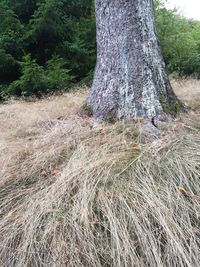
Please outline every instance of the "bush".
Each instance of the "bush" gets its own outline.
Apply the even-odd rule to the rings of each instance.
[[[44,93],[48,91],[48,83],[47,79],[45,75],[45,72],[42,66],[39,66],[36,62],[36,60],[32,60],[30,55],[26,55],[25,57],[24,55],[23,61],[21,64],[22,69],[22,73],[21,77],[17,80],[13,82],[8,86],[7,93],[11,95],[23,96],[27,96],[34,95],[39,96],[43,93]]]
[[[180,76],[195,74],[198,70],[199,66],[199,62],[196,58],[196,56],[199,52],[198,51],[198,46],[200,38],[200,23],[186,18],[181,15],[177,10],[167,10],[161,2],[160,4],[158,0],[156,7],[156,24],[157,32],[165,62],[169,73],[176,72]]]
[[[4,49],[0,49],[0,83],[4,83],[7,81],[11,81],[9,80],[13,78],[15,79],[17,78],[16,74],[17,75],[19,71],[19,65],[17,61],[13,58],[13,56],[7,53],[6,52]]]
[[[46,70],[41,66],[37,64],[36,60],[31,59],[31,55],[25,55],[21,64],[21,69],[22,73],[21,77],[10,84],[5,92],[9,95],[24,96],[32,96],[30,95],[40,96],[51,91],[62,90],[60,89],[65,89],[70,86],[74,77],[69,73],[70,71],[64,68],[64,60],[58,56],[53,56],[52,59],[47,62],[47,66]]]
[[[50,59],[47,63],[47,67],[46,74],[48,82],[48,86],[49,90],[53,91],[67,88],[70,85],[74,78],[74,76],[70,75],[70,70],[64,68],[65,64],[65,62],[63,59],[56,55],[54,55],[51,60]]]
[[[194,77],[200,79],[200,54],[196,54],[198,55],[195,55],[189,59],[186,63],[184,67],[184,73],[187,75],[191,75],[196,76]]]

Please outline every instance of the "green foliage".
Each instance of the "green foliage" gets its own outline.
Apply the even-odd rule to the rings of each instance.
[[[27,96],[34,95],[39,96],[43,93],[46,93],[48,90],[48,86],[47,77],[46,79],[44,68],[36,63],[36,60],[32,60],[30,55],[25,55],[27,56],[23,57],[23,62],[21,63],[22,71],[22,75],[19,79],[15,81],[10,84],[7,90],[7,93],[11,95],[23,96]]]
[[[198,54],[194,54],[194,56],[192,56],[188,59],[186,63],[183,67],[183,70],[185,74],[191,75],[195,75],[196,78],[200,79],[200,53]]]
[[[179,14],[177,10],[167,10],[163,4],[158,1],[156,3],[156,20],[157,32],[163,54],[169,73],[176,72],[179,76],[195,74],[199,74],[199,59],[198,61],[200,50],[200,22],[189,20]]]
[[[77,21],[74,22],[74,27],[78,30],[76,30],[72,41],[65,41],[62,46],[61,48],[62,54],[66,55],[67,59],[68,67],[73,70],[73,74],[82,79],[89,77],[91,77],[91,73],[93,70],[95,65],[96,57],[96,46],[95,35],[96,29],[95,24],[95,20],[90,18],[86,19],[81,18]],[[73,60],[68,60],[69,58],[73,58]]]
[[[48,81],[48,89],[52,91],[55,90],[63,89],[69,87],[74,78],[70,73],[70,70],[64,68],[65,64],[66,64],[64,60],[58,56],[53,56],[51,60],[47,61],[47,69],[45,73]]]
[[[63,17],[63,1],[48,0],[50,1],[45,1],[39,4],[37,8],[29,22],[27,26],[27,30],[23,40],[27,50],[29,50],[39,62],[44,64],[51,57],[55,50],[64,40],[69,38],[67,28],[65,17]]]
[[[39,96],[45,93],[52,91],[64,89],[69,86],[72,81],[74,77],[70,75],[70,71],[64,68],[64,60],[57,56],[53,56],[47,63],[46,70],[43,66],[38,65],[35,59],[32,60],[30,54],[23,57],[23,62],[21,62],[21,70],[22,74],[18,80],[12,82],[8,87],[6,91],[7,95],[26,96],[24,97],[34,95]]]
[[[17,32],[20,27],[20,22],[15,14],[12,9],[10,9],[7,3],[7,1],[1,0],[0,3],[0,15],[1,19],[0,28],[0,35],[5,34],[11,31]]]
[[[11,77],[16,78],[17,78],[16,75],[18,73],[19,69],[19,65],[17,61],[15,60],[11,54],[6,53],[5,49],[0,49],[0,83],[5,83],[5,82],[10,80]]]
[[[33,14],[36,8],[36,5],[41,1],[35,0],[7,0],[9,6],[17,16],[20,20],[20,21],[24,23],[28,23],[29,20]]]
[[[95,63],[96,54],[95,31],[95,21],[93,7],[93,0],[16,0],[0,0],[0,14],[1,18],[0,31],[0,77],[1,91],[6,90],[6,93],[20,95],[42,94],[48,92],[67,88],[74,82],[87,81],[91,79]],[[20,64],[17,62],[21,62],[21,73],[19,68]],[[32,55],[23,57],[28,54]]]

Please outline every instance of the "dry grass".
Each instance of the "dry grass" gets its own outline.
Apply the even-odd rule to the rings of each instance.
[[[194,109],[194,110],[199,109],[200,109],[200,82],[199,80],[191,79],[187,79],[185,80],[174,80],[173,79],[172,84],[175,89],[177,96],[183,100],[186,104]]]
[[[195,81],[186,81],[181,86],[178,82],[174,82],[178,95],[185,101],[189,101],[195,110],[170,125],[161,138],[151,143],[141,143],[140,125],[134,124],[125,125],[121,122],[111,125],[102,124],[95,127],[91,118],[79,118],[74,112],[85,97],[84,91],[48,99],[33,103],[15,102],[0,107],[0,158],[2,167],[0,171],[0,266],[5,267],[43,267],[118,266],[159,266],[187,266],[196,267],[200,265],[200,218],[200,181],[200,138],[199,134],[200,124],[199,110],[196,105],[196,99],[200,97],[200,83]],[[188,87],[188,97],[182,89]],[[195,84],[195,93],[191,90]]]

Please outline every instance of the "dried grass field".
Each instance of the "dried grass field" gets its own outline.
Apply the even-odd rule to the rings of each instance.
[[[152,142],[142,137],[140,122],[127,124],[120,122],[113,124],[97,124],[90,118],[79,117],[75,112],[76,108],[81,105],[87,93],[87,88],[70,93],[33,102],[15,101],[15,99],[0,107],[0,267],[7,267],[101,267],[128,267],[133,266],[150,267],[200,267],[200,116],[200,81],[192,80],[172,81],[175,90],[180,99],[191,106],[191,110],[165,127],[160,138]]]

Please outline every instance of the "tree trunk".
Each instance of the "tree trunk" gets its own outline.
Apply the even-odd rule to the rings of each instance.
[[[177,100],[165,71],[165,67],[156,35],[155,30],[153,4],[153,0],[95,0],[96,23],[97,29],[97,60],[95,73],[92,88],[88,98],[86,102],[95,117],[107,120],[111,118],[122,119],[132,119],[140,117],[151,119],[162,113],[169,113],[174,110],[174,106]]]

